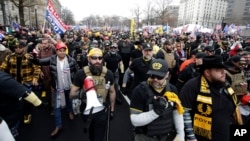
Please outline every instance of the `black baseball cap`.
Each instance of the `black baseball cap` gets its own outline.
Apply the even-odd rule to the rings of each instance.
[[[167,74],[168,70],[168,66],[166,61],[162,59],[153,59],[150,65],[150,67],[147,73],[149,75],[154,75],[158,76],[163,77]]]
[[[209,52],[214,51],[214,48],[211,46],[207,46],[203,49],[206,51],[211,51]]]
[[[196,55],[196,58],[203,58],[207,56],[207,54],[203,52],[200,52],[196,53],[195,57]]]
[[[143,43],[141,44],[143,48],[143,50],[152,50],[153,49],[151,45],[148,43]]]

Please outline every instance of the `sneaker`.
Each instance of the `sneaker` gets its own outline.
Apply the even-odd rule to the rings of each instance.
[[[27,114],[29,115],[25,115],[24,118],[24,124],[30,124],[32,116],[31,114]]]

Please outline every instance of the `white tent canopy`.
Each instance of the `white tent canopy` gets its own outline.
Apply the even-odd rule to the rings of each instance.
[[[203,26],[195,24],[186,24],[188,25],[184,25],[179,27],[174,28],[173,31],[177,33],[182,33],[182,32],[186,33],[191,32],[191,33],[196,32],[208,33],[212,33],[213,31],[213,29],[205,28]]]

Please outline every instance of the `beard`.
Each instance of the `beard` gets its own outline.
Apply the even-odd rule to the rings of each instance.
[[[169,53],[173,52],[172,51],[172,49],[166,48],[166,52]]]
[[[212,82],[213,85],[219,88],[226,86],[226,81],[219,80],[217,79],[213,79]]]
[[[15,52],[15,53],[17,57],[21,57],[26,53],[22,52]]]
[[[94,75],[100,75],[102,71],[102,65],[95,66],[94,64],[90,64],[89,66],[90,72]]]

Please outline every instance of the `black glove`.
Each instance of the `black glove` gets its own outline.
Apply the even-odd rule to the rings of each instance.
[[[111,121],[114,117],[114,111],[110,111],[110,119]]]
[[[47,108],[49,104],[46,102],[42,102],[41,104],[36,107],[39,109],[46,109]]]
[[[156,114],[161,115],[162,115],[162,114],[164,111],[166,107],[167,100],[163,97],[158,97],[157,99],[153,99],[153,110],[154,110]]]
[[[127,95],[128,92],[126,87],[121,87],[120,89],[122,93],[122,94]]]

